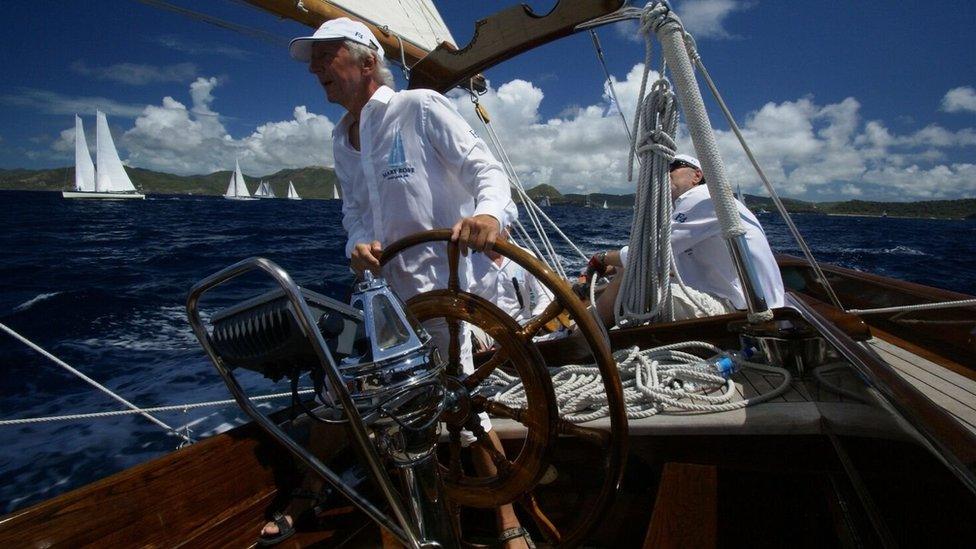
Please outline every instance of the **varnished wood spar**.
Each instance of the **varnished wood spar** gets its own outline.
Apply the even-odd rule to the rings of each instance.
[[[574,33],[577,25],[618,10],[623,4],[623,0],[560,0],[547,15],[536,15],[527,5],[517,5],[477,22],[474,36],[469,44],[457,50],[442,44],[412,68],[410,88],[428,88],[443,92],[464,84],[473,76],[521,53]]]
[[[363,22],[373,33],[384,49],[387,58],[397,63],[401,62],[401,42],[395,35],[380,27],[332,4],[322,0],[305,0],[302,4],[307,11],[299,9],[297,0],[244,0],[261,9],[280,17],[290,19],[315,29],[324,22],[335,18],[346,17]],[[404,39],[402,43],[404,56],[408,65],[413,65],[428,54],[427,50]],[[445,49],[454,48],[450,44],[444,43]]]

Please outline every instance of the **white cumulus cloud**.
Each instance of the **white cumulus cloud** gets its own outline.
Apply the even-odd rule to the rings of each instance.
[[[976,113],[976,89],[969,86],[964,86],[951,89],[945,95],[942,100],[942,109],[947,112],[972,112]]]
[[[334,125],[326,116],[310,113],[305,106],[294,107],[292,120],[268,122],[259,126],[249,135],[237,139],[230,135],[213,108],[217,78],[198,78],[190,86],[191,108],[171,97],[165,97],[160,106],[148,105],[136,119],[133,127],[122,136],[121,143],[128,152],[127,162],[131,165],[178,174],[198,174],[233,168],[235,158],[240,158],[242,168],[250,173],[264,175],[286,168],[332,165],[331,134]]]

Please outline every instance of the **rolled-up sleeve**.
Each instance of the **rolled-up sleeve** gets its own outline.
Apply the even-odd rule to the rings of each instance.
[[[512,201],[508,179],[501,164],[496,160],[485,143],[464,120],[449,100],[438,94],[429,94],[424,105],[424,132],[436,151],[447,164],[458,167],[458,178],[476,198],[474,215],[490,214],[504,226],[513,222],[517,217],[517,209],[509,206]]]

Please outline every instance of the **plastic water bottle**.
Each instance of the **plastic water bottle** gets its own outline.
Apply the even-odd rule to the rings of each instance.
[[[751,347],[747,347],[739,351],[735,351],[725,352],[710,360],[711,365],[716,369],[717,373],[727,380],[736,372],[739,370],[739,359],[748,361],[755,353],[755,349]]]

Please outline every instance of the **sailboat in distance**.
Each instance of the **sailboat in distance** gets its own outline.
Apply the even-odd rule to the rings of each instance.
[[[289,181],[286,198],[290,200],[301,200],[301,198],[297,192],[292,182],[293,181]]]
[[[108,199],[144,199],[145,195],[137,192],[122,164],[110,132],[105,114],[96,110],[96,153],[97,169],[89,154],[82,121],[79,116],[75,115],[75,189],[71,191],[63,191],[61,195],[65,198]]]
[[[334,184],[333,187],[333,191],[332,195],[331,200],[341,200],[341,197],[338,190],[338,184]]]
[[[240,200],[257,200],[249,194],[245,180],[239,165],[239,160],[235,160],[235,170],[231,177],[227,190],[223,196],[225,199]]]
[[[265,181],[262,181],[253,196],[260,199],[271,198],[276,198],[275,194],[269,183]]]

